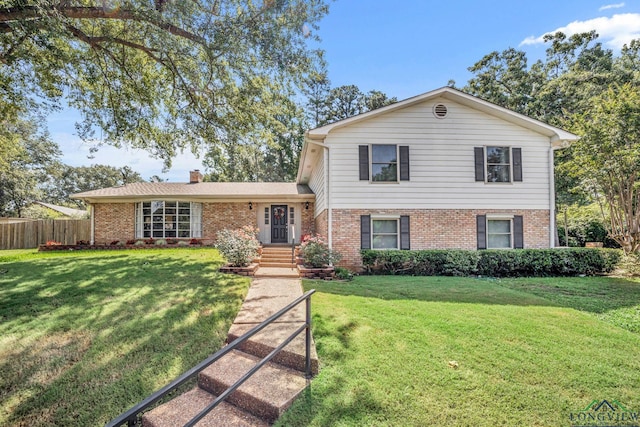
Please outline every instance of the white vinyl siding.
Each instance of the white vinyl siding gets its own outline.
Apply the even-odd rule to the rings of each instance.
[[[321,154],[314,168],[308,184],[310,188],[315,194],[315,215],[319,214],[326,208],[325,189],[325,164],[323,155]]]
[[[330,147],[331,207],[337,209],[549,209],[549,138],[491,115],[445,99],[435,99],[331,131],[324,142]],[[359,181],[359,146],[374,144],[409,146],[411,151],[410,163],[411,179],[392,186],[371,185],[369,181]],[[475,181],[474,146],[498,146],[521,147],[524,181],[508,185],[495,186]],[[450,111],[445,119],[436,119],[432,112],[433,104],[444,103]],[[317,186],[311,187],[318,195]],[[315,170],[324,170],[318,164]]]

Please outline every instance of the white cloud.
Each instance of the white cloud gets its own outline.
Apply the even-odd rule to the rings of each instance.
[[[565,26],[556,29],[539,36],[532,36],[528,37],[521,42],[519,46],[528,45],[544,44],[543,36],[547,34],[553,34],[560,31],[569,36],[578,33],[587,32],[595,29],[599,36],[599,40],[609,47],[615,49],[620,49],[624,44],[628,44],[631,40],[640,38],[640,13],[627,13],[625,14],[616,14],[611,17],[601,17],[583,21],[574,21]]]
[[[611,9],[623,8],[625,5],[625,3],[623,1],[622,3],[612,4],[605,5],[599,8],[599,12],[600,11]]]

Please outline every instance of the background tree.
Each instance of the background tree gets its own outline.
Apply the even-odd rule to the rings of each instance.
[[[46,177],[54,171],[58,159],[61,153],[57,145],[50,140],[48,133],[37,126],[39,120],[35,119],[27,121],[17,120],[0,120],[0,217],[21,217],[25,207],[42,197],[42,192],[38,184],[46,180]]]
[[[90,166],[85,166],[75,167],[62,164],[59,164],[48,178],[47,182],[42,185],[45,190],[41,200],[49,203],[77,208],[84,208],[85,206],[82,201],[69,198],[72,194],[104,188],[124,185],[130,183],[144,181],[140,175],[127,166],[118,168],[111,166],[95,164]]]
[[[62,0],[3,2],[0,9],[0,110],[14,113],[60,105],[65,101],[80,112],[82,119],[78,126],[79,135],[86,140],[93,140],[97,129],[101,129],[101,142],[116,146],[127,145],[146,150],[169,165],[173,156],[180,150],[189,149],[195,152],[218,146],[231,134],[249,135],[254,122],[263,123],[268,117],[263,112],[274,109],[269,103],[277,94],[302,85],[304,79],[312,69],[317,53],[308,48],[307,39],[315,37],[316,24],[328,10],[322,0],[267,0],[255,2],[239,0],[128,1],[116,7],[109,2]]]
[[[638,252],[640,247],[640,91],[637,85],[628,84],[611,86],[606,92],[593,99],[593,107],[588,111],[576,117],[576,128],[583,137],[572,146],[573,157],[570,162],[572,174],[593,188],[594,195],[601,207],[608,210],[610,236],[627,252]]]

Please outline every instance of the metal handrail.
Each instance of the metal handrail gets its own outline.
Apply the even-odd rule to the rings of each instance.
[[[292,258],[291,263],[294,264],[295,264],[295,227],[296,226],[292,225],[291,226],[292,234],[291,232],[292,238]]]
[[[311,295],[316,292],[313,288],[256,326],[221,349],[217,352],[183,374],[166,386],[150,395],[144,400],[118,416],[105,425],[105,427],[116,427],[126,423],[130,427],[137,425],[140,414],[169,393],[185,383],[206,368],[243,343],[302,302],[306,300],[306,310],[305,323],[286,339],[268,355],[259,362],[241,378],[231,386],[214,401],[184,426],[192,426],[196,423],[225,399],[260,368],[269,361],[288,344],[303,331],[306,331],[305,338],[305,375],[308,380],[312,377],[310,356],[311,352]]]

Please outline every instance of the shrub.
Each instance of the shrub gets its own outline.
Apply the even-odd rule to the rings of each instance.
[[[335,264],[337,262],[342,258],[338,252],[329,248],[324,238],[319,235],[305,235],[300,246],[300,256],[303,261],[303,263],[306,267],[319,268]]]
[[[565,249],[486,250],[481,251],[449,250],[402,251],[396,250],[384,251],[362,250],[363,265],[368,273],[373,274],[441,275],[450,276],[478,275],[494,277],[503,277],[526,276],[532,277],[586,275],[594,275],[612,272],[622,256],[619,250],[609,249],[573,248]]]
[[[189,242],[190,245],[203,245],[202,240],[195,238],[191,238]]]
[[[136,244],[136,240],[134,239],[130,239],[126,241],[127,246],[128,245],[132,245]]]
[[[345,280],[349,281],[353,280],[353,273],[347,269],[342,267],[336,267],[335,270],[335,275],[337,279],[341,280]]]
[[[119,244],[121,242],[118,240],[113,240],[115,241],[111,241],[110,244],[111,246],[115,246]]]
[[[142,246],[146,245],[146,242],[143,240],[137,240],[136,242],[135,240],[134,246]]]
[[[177,244],[178,242],[178,240],[174,238],[168,238],[170,239],[166,239],[167,244],[171,245],[173,244]]]
[[[152,245],[155,244],[155,239],[151,238],[149,238],[144,240],[144,243],[148,245]]]
[[[257,238],[258,229],[248,226],[234,230],[225,229],[217,233],[217,238],[216,247],[233,267],[243,267],[249,265],[254,258],[258,255],[259,242]]]
[[[155,241],[155,245],[160,246],[166,246],[167,244],[167,240],[163,239],[158,239]]]
[[[90,245],[90,242],[85,240],[78,240],[77,242],[76,240],[76,245],[82,246],[86,246]]]
[[[180,246],[189,246],[189,242],[187,241],[181,240],[177,242],[177,245]]]

